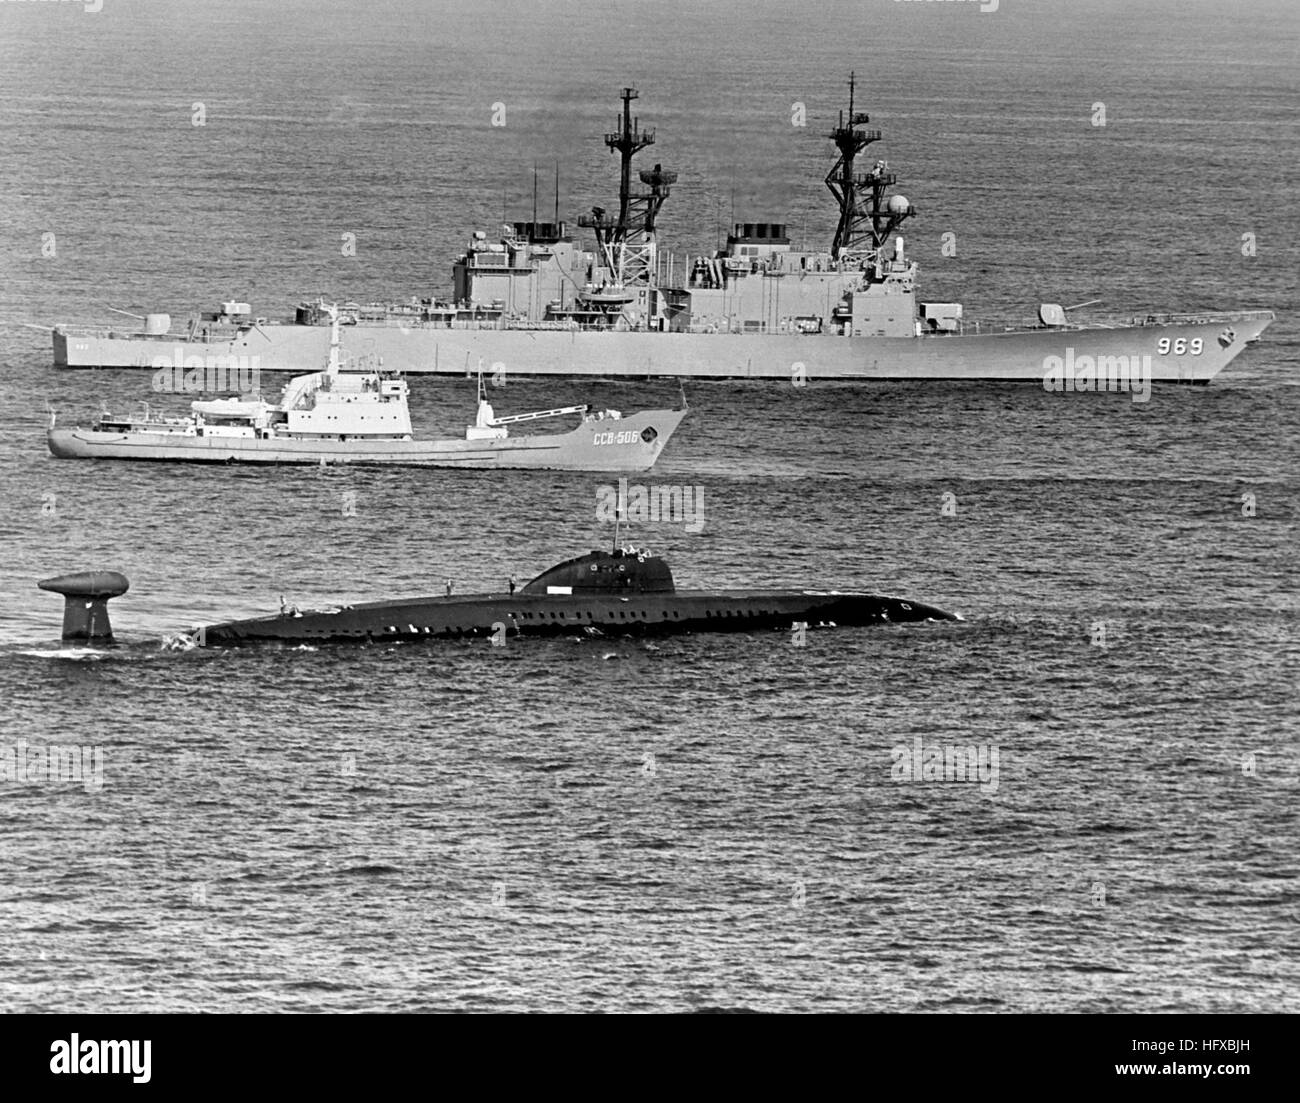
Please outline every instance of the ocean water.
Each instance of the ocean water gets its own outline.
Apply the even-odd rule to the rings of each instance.
[[[1300,1009],[1297,778],[1300,206],[1292,152],[1300,125],[1300,14],[1291,3],[977,3],[606,4],[602,20],[563,4],[105,2],[97,13],[76,4],[0,3],[0,489],[0,749],[75,743],[99,751],[103,786],[0,781],[0,1008],[7,1010],[1268,1011]],[[195,623],[346,600],[493,588],[611,539],[594,512],[601,476],[515,473],[204,469],[55,462],[43,447],[47,404],[73,415],[157,400],[138,371],[54,372],[43,325],[161,308],[179,317],[233,296],[277,315],[313,291],[360,299],[448,292],[451,259],[470,229],[529,214],[535,161],[547,214],[558,158],[563,217],[610,199],[615,161],[599,143],[627,83],[659,139],[650,157],[682,173],[660,221],[667,247],[700,252],[730,220],[784,220],[812,242],[830,237],[827,130],[851,68],[902,191],[921,209],[907,234],[927,298],[961,300],[972,317],[1027,319],[1044,299],[1124,314],[1217,307],[1274,309],[1279,320],[1208,388],[1155,388],[1149,401],[1001,386],[688,384],[692,412],[647,481],[702,488],[704,527],[645,524],[634,539],[668,556],[680,587],[763,585],[896,592],[963,613],[964,624],[737,636],[176,652],[161,640]],[[35,589],[35,579],[88,566],[123,570],[133,587],[111,606],[119,647],[60,648],[60,599]],[[628,409],[677,397],[666,381],[511,381],[494,401],[501,411],[590,401]],[[899,778],[917,745],[997,750],[998,771],[980,784]],[[454,431],[471,407],[467,381],[415,380],[416,423]]]

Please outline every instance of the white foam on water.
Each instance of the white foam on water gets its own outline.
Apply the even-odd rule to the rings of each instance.
[[[93,660],[111,655],[113,652],[89,648],[68,648],[57,650],[44,650],[28,649],[18,650],[18,654],[36,657],[70,660]]]

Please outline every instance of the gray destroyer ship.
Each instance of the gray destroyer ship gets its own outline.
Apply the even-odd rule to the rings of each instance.
[[[532,220],[505,225],[499,241],[475,230],[454,266],[452,298],[416,297],[407,302],[344,305],[344,323],[356,328],[350,342],[395,371],[459,374],[480,370],[528,375],[669,376],[803,380],[983,380],[1040,382],[1052,389],[1132,389],[1153,382],[1208,383],[1274,320],[1270,311],[1146,315],[1121,324],[1075,325],[1060,304],[1042,303],[1034,326],[992,327],[965,318],[961,303],[918,300],[916,266],[899,231],[918,210],[893,188],[897,178],[883,159],[864,172],[857,161],[883,135],[857,107],[852,77],[848,105],[829,134],[840,155],[825,179],[838,207],[838,222],[828,250],[796,250],[783,223],[735,223],[723,249],[684,256],[659,249],[658,218],[678,175],[659,164],[634,172],[633,159],[656,140],[631,111],[636,89],[622,89],[622,111],[604,144],[621,159],[617,210],[595,206],[577,221],[590,240],[580,241],[556,212],[551,222]],[[322,360],[328,344],[329,316],[322,301],[303,301],[291,320],[257,316],[249,303],[231,300],[174,331],[168,313],[145,314],[138,333],[103,326],[59,325],[53,328],[54,363],[61,367],[216,367],[256,357],[261,370],[299,371]]]

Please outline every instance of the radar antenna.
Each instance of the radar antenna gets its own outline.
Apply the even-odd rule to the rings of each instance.
[[[869,145],[881,139],[883,133],[878,129],[866,129],[870,114],[855,110],[855,73],[850,73],[848,112],[840,111],[838,126],[828,135],[839,151],[839,159],[824,180],[836,199],[840,213],[831,249],[832,256],[843,262],[879,266],[883,247],[902,222],[917,212],[901,195],[886,201],[886,190],[897,182],[884,160],[878,161],[869,173],[858,173],[855,167],[855,159]]]
[[[638,98],[638,91],[626,86],[621,93],[623,107],[614,132],[604,134],[604,142],[610,150],[620,155],[619,207],[617,215],[606,212],[604,208],[593,206],[591,215],[579,216],[579,225],[593,230],[606,268],[611,271],[615,287],[651,283],[656,261],[655,218],[679,175],[656,164],[652,170],[640,170],[639,179],[650,191],[632,191],[632,159],[638,152],[655,143],[655,130],[641,130],[638,118],[631,114],[631,101]]]

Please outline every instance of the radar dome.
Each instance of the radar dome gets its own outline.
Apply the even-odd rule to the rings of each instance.
[[[894,195],[889,199],[887,207],[890,212],[896,214],[902,214],[907,212],[910,208],[910,203],[903,195]]]

